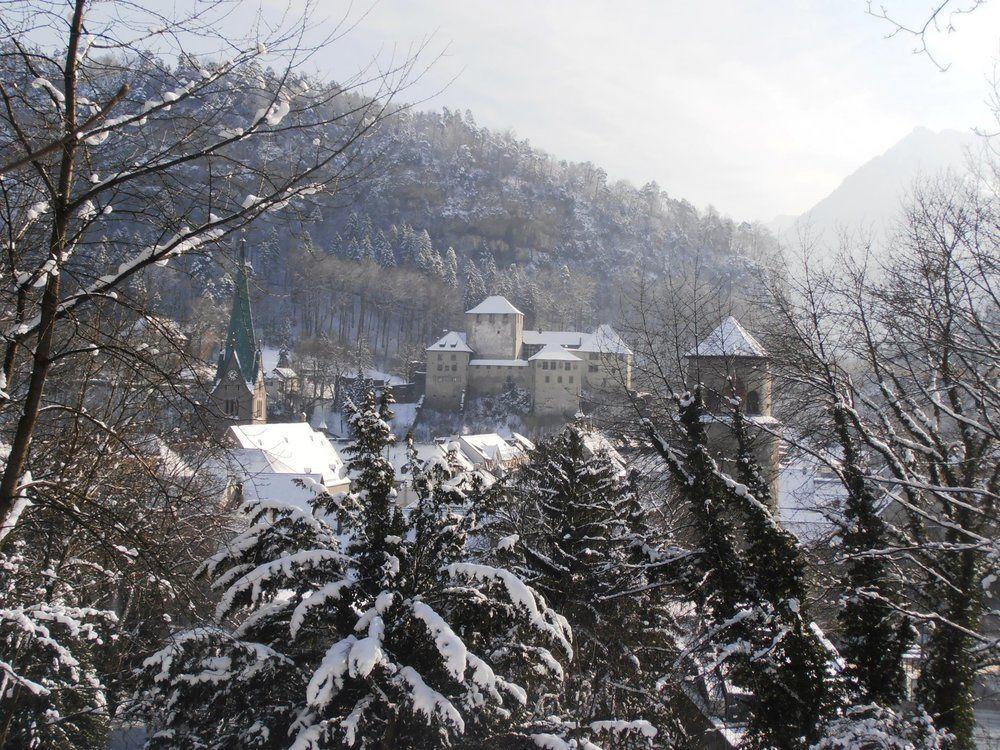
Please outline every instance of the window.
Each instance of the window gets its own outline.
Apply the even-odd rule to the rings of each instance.
[[[594,373],[598,372],[598,366],[596,365],[591,364],[590,366],[589,364],[588,370],[590,373]]]
[[[437,366],[437,371],[439,371],[439,372],[443,370],[443,365],[440,363],[438,363]]]
[[[574,381],[574,376],[570,375],[568,379],[568,381],[571,385]]]
[[[568,371],[571,369],[573,363],[567,362],[565,363],[564,364],[564,369]]]
[[[493,314],[489,314],[488,320],[490,324],[493,324],[495,321],[495,315]]]
[[[452,364],[451,368],[452,372],[456,372],[457,370],[457,366],[456,364]]]
[[[747,394],[746,407],[747,413],[754,415],[760,414],[760,394],[755,390],[750,392]]]
[[[451,359],[452,361],[456,361],[457,359],[457,355],[454,353],[451,354]]]
[[[545,375],[545,383],[550,383],[550,375]]]
[[[561,375],[557,377],[557,383],[562,383],[563,381],[563,375],[562,377]]]
[[[226,399],[224,403],[224,411],[226,415],[231,416],[239,416],[239,404],[238,400],[234,399]]]

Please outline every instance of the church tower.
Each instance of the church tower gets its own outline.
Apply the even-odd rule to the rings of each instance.
[[[266,419],[266,394],[261,351],[255,335],[251,306],[248,274],[251,270],[245,259],[245,245],[241,245],[239,260],[233,276],[235,286],[229,325],[224,347],[219,354],[213,387],[209,397],[209,409],[213,418],[224,428],[231,424],[265,423]]]
[[[777,501],[780,456],[779,421],[772,416],[772,378],[769,352],[731,315],[685,355],[688,362],[688,383],[701,385],[703,398],[710,417],[706,429],[713,453],[726,471],[732,474],[735,468],[736,444],[730,425],[732,407],[727,399],[738,396],[750,427],[757,460],[770,485],[773,502]]]

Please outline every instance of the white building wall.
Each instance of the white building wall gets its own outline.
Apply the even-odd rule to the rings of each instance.
[[[468,385],[468,364],[470,355],[466,352],[428,352],[425,394],[425,402],[430,408],[447,409],[456,408],[460,405],[462,396]]]
[[[582,368],[583,363],[579,361],[547,360],[534,360],[531,367],[533,380],[534,413],[539,416],[572,415],[580,409],[580,397],[583,373]]]
[[[475,353],[475,357],[481,359],[515,359],[520,357],[523,327],[523,314],[478,314],[466,313],[467,344]]]

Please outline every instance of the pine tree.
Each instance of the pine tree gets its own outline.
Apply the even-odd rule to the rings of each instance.
[[[844,505],[844,522],[841,531],[841,548],[846,570],[846,593],[838,619],[841,629],[841,652],[847,664],[847,671],[862,702],[892,707],[906,698],[906,678],[902,657],[916,636],[912,624],[892,606],[897,603],[902,582],[891,575],[886,560],[877,551],[889,548],[888,525],[879,513],[879,497],[872,483],[866,479],[859,454],[850,432],[844,405],[838,403],[834,408],[834,425],[843,456],[840,468],[847,493]]]
[[[747,664],[748,674],[742,678],[753,692],[754,709],[749,728],[750,739],[760,748],[793,748],[819,741],[827,722],[848,701],[842,681],[830,672],[837,655],[814,630],[808,608],[804,559],[797,539],[780,525],[770,510],[774,506],[770,490],[756,458],[741,404],[735,403],[732,415],[732,426],[737,445],[737,484],[726,483],[736,498],[745,529],[749,584],[757,603],[751,634],[752,655]]]
[[[248,506],[252,525],[210,560],[205,568],[222,594],[217,619],[239,623],[233,632],[217,626],[187,631],[145,662],[143,704],[151,720],[163,727],[151,740],[151,747],[362,748],[435,748],[466,742],[473,746],[494,746],[499,742],[524,745],[538,723],[536,700],[546,683],[556,681],[571,653],[569,626],[512,572],[472,562],[466,538],[475,525],[475,516],[451,510],[463,502],[446,465],[420,466],[411,449],[409,466],[418,501],[405,512],[397,506],[394,472],[384,453],[391,444],[391,393],[378,398],[370,389],[348,409],[353,441],[348,450],[353,492],[336,497],[320,492],[310,511],[252,501]]]
[[[474,261],[469,260],[466,272],[465,295],[465,301],[466,309],[470,309],[475,305],[482,301],[487,295],[486,286],[477,266]]]
[[[572,625],[576,654],[568,672],[563,709],[582,728],[597,722],[628,719],[643,729],[632,738],[643,747],[654,733],[661,745],[678,732],[668,697],[661,686],[679,684],[673,677],[673,662],[678,653],[672,636],[675,631],[660,588],[650,586],[649,553],[655,546],[638,496],[636,478],[608,453],[598,435],[573,424],[561,433],[532,450],[526,464],[509,478],[498,500],[506,509],[493,532],[502,537],[497,555],[517,560],[517,569]],[[564,735],[581,740],[587,736],[571,733]]]
[[[846,697],[834,666],[838,656],[808,620],[804,566],[797,540],[777,523],[770,510],[769,488],[753,455],[744,417],[736,406],[731,423],[737,446],[738,481],[722,472],[710,452],[700,391],[680,397],[680,426],[686,442],[686,451],[675,450],[650,428],[650,436],[675,478],[680,492],[692,514],[695,540],[699,553],[691,557],[688,579],[706,616],[703,632],[696,636],[697,648],[737,686],[747,690],[750,713],[747,742],[749,747],[802,750],[822,737],[827,722],[844,704]]]
[[[452,288],[457,288],[458,284],[458,263],[456,254],[453,247],[448,247],[444,260],[444,274],[443,278],[446,284]]]
[[[26,543],[19,539],[0,555],[0,746],[14,748],[78,748],[101,747],[107,744],[108,720],[105,690],[94,666],[96,651],[104,645],[103,634],[116,620],[113,612],[83,607],[60,596],[51,596],[51,581],[46,580],[45,572],[31,565]]]
[[[376,234],[373,243],[375,260],[382,268],[389,268],[395,265],[396,261],[390,240],[383,231],[379,230]]]

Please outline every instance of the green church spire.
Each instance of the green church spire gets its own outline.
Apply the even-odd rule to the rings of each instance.
[[[240,245],[239,261],[233,275],[235,286],[231,315],[224,352],[220,356],[216,377],[217,382],[228,368],[228,364],[235,356],[236,364],[245,382],[251,384],[256,381],[260,364],[260,353],[255,337],[250,299],[248,271],[245,254],[245,240]]]

